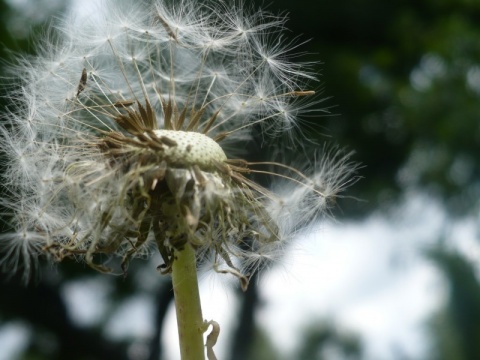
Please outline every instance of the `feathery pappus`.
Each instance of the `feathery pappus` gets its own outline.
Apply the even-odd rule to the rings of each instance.
[[[23,269],[27,277],[40,254],[58,261],[70,256],[102,272],[112,271],[102,260],[111,255],[119,256],[124,272],[132,258],[145,256],[158,249],[163,259],[160,271],[168,274],[174,261],[173,251],[190,243],[198,256],[212,262],[211,269],[238,277],[245,289],[250,274],[264,262],[274,258],[300,228],[328,210],[329,203],[350,183],[356,167],[346,153],[322,154],[308,167],[295,167],[276,162],[255,163],[241,159],[241,151],[258,131],[264,138],[287,135],[293,143],[304,141],[295,137],[299,119],[316,100],[308,85],[314,78],[310,64],[293,62],[289,56],[297,46],[295,42],[285,42],[283,35],[285,19],[266,12],[248,11],[241,2],[206,1],[199,5],[187,0],[171,2],[158,0],[151,2],[102,1],[90,15],[77,17],[73,13],[57,23],[40,43],[36,57],[23,57],[12,70],[22,84],[8,94],[13,104],[3,116],[1,148],[8,158],[2,180],[8,193],[2,201],[11,216],[14,231],[0,236],[0,264],[13,271]],[[267,173],[282,184],[268,190],[251,179],[253,173]]]

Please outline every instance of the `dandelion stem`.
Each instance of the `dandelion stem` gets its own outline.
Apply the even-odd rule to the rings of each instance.
[[[187,243],[182,251],[175,251],[175,259],[172,266],[172,279],[175,301],[179,338],[181,357],[182,360],[205,360],[203,337],[203,322],[198,283],[196,267],[195,250]]]

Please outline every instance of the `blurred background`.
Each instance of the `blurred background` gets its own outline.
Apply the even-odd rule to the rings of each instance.
[[[280,263],[258,275],[246,293],[239,292],[238,285],[219,275],[201,274],[201,294],[205,318],[219,321],[222,331],[216,349],[220,360],[354,360],[475,360],[480,358],[480,274],[479,219],[480,163],[477,159],[480,142],[480,2],[473,0],[336,0],[298,1],[276,0],[266,7],[274,13],[288,13],[291,35],[310,40],[301,46],[306,61],[322,61],[316,67],[324,100],[321,104],[330,114],[302,123],[302,131],[319,142],[327,141],[357,152],[353,158],[364,165],[358,173],[362,178],[339,201],[333,215],[293,243]],[[159,276],[155,270],[161,259],[134,261],[126,278],[98,274],[81,264],[66,261],[57,266],[44,264],[37,278],[25,288],[18,278],[0,274],[0,360],[31,359],[85,359],[178,360],[175,321],[171,304],[172,292],[168,278]],[[0,5],[0,76],[15,52],[35,52],[31,37],[41,32],[52,17],[72,8],[83,10],[89,1],[35,0],[1,0]],[[6,106],[5,89],[1,90],[0,106]],[[259,7],[262,2],[245,1]]]

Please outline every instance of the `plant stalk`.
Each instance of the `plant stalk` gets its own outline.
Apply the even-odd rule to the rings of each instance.
[[[194,249],[187,243],[182,251],[175,250],[175,258],[172,265],[172,279],[175,301],[181,358],[183,360],[205,360],[205,355],[203,333],[203,321],[198,284],[195,253]]]

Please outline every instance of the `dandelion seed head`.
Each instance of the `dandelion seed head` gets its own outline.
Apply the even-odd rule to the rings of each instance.
[[[308,170],[302,164],[299,169],[276,163],[252,163],[238,158],[258,131],[263,137],[294,136],[300,116],[308,111],[309,82],[315,78],[306,63],[293,63],[291,54],[299,45],[295,42],[284,42],[282,35],[285,19],[265,12],[248,10],[241,2],[207,2],[202,5],[189,1],[124,2],[100,1],[97,9],[84,16],[69,14],[50,28],[39,43],[37,57],[21,57],[11,72],[20,77],[21,85],[8,93],[14,105],[3,117],[5,121],[0,131],[1,149],[7,156],[3,181],[9,192],[1,203],[12,215],[13,232],[0,237],[0,265],[31,271],[35,262],[31,259],[40,253],[54,260],[73,258],[103,272],[126,272],[131,259],[159,251],[163,260],[158,270],[168,274],[175,259],[174,252],[189,244],[196,250],[200,262],[207,262],[214,271],[236,276],[245,287],[249,276],[258,268],[279,258],[287,243],[298,230],[328,208],[329,200],[342,191],[354,169],[346,159],[337,157],[317,162]],[[286,184],[269,190],[251,180],[250,174],[266,174]],[[112,256],[121,258],[116,269],[110,267]],[[260,166],[272,164],[275,170],[261,170]]]

